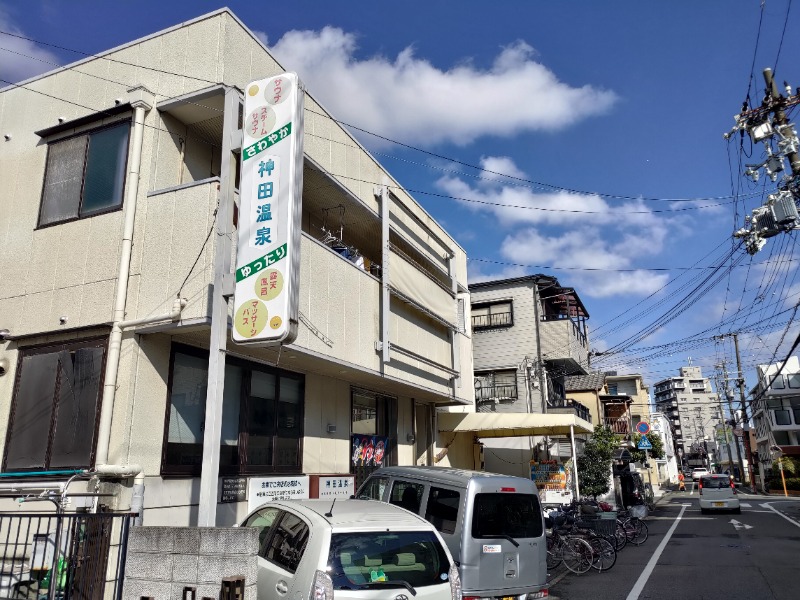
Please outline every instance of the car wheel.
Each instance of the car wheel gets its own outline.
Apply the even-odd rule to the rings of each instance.
[[[703,508],[700,509],[701,513],[702,514],[707,514],[707,509]]]
[[[738,507],[737,508],[733,510],[734,514],[741,514],[741,509],[742,508]]]

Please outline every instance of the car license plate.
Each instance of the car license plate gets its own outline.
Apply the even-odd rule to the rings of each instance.
[[[718,507],[724,507],[725,505],[725,503],[723,502],[713,502],[713,506]]]
[[[499,600],[515,600],[515,597],[511,596],[504,596],[506,597],[501,597],[501,599]]]

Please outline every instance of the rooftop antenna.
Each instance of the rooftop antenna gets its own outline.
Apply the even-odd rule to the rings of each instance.
[[[333,516],[332,511],[333,507],[335,504],[336,498],[334,498],[330,508],[329,510],[324,516],[329,518]]]

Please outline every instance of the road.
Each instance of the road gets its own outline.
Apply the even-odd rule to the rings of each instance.
[[[610,571],[599,573],[593,570],[583,575],[554,573],[550,594],[563,600],[672,600],[678,596],[701,600],[795,600],[800,597],[800,583],[797,578],[798,564],[797,556],[800,551],[800,501],[771,496],[740,494],[742,505],[741,515],[726,513],[704,515],[700,513],[697,496],[688,485],[687,493],[669,492],[647,519],[650,535],[646,543],[638,547],[627,546],[619,553],[616,564]]]

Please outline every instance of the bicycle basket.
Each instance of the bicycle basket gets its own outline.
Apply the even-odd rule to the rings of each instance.
[[[642,519],[648,516],[648,511],[646,505],[634,505],[629,507],[629,513],[631,517]]]

